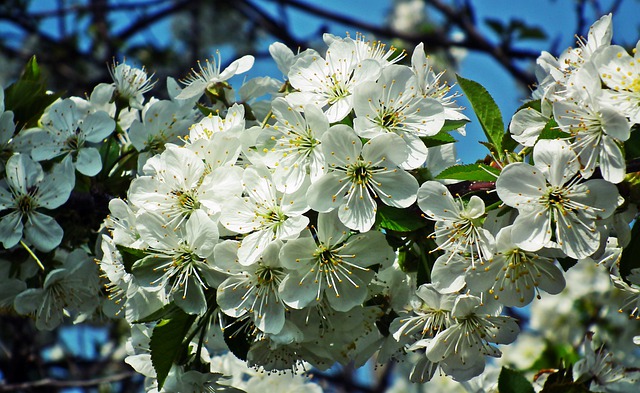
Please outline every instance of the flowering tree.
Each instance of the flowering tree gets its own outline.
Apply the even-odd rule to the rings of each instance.
[[[229,81],[253,67],[254,57],[245,55],[223,68],[219,54],[199,64],[181,84],[168,77],[166,101],[148,96],[155,83],[153,76],[124,62],[110,67],[113,82],[98,84],[85,99],[46,92],[35,57],[27,65],[20,79],[2,91],[0,114],[3,178],[0,184],[0,241],[3,245],[0,281],[0,305],[17,315],[34,319],[37,330],[51,331],[67,320],[81,323],[116,318],[127,330],[125,362],[144,377],[147,392],[248,391],[321,391],[326,373],[336,364],[360,367],[371,359],[397,375],[389,384],[400,390],[408,379],[414,388],[457,381],[468,392],[636,392],[640,384],[638,364],[640,285],[637,218],[640,103],[640,55],[612,44],[611,14],[594,22],[587,36],[557,58],[544,51],[537,60],[537,87],[505,128],[502,115],[488,92],[478,83],[459,76],[457,82],[470,102],[486,137],[487,158],[472,164],[460,165],[455,155],[456,138],[464,136],[468,119],[420,44],[408,53],[361,37],[323,36],[326,49],[294,52],[281,42],[268,47],[283,79],[264,77],[246,80],[235,89]],[[581,321],[571,313],[581,306],[590,320]],[[617,310],[634,318],[620,320]],[[521,353],[531,346],[529,359]]]

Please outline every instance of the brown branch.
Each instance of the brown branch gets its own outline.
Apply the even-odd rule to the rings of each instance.
[[[519,82],[526,86],[530,86],[535,83],[535,79],[534,75],[519,68],[513,63],[514,55],[517,51],[509,47],[505,48],[501,46],[494,45],[480,32],[472,19],[466,14],[455,9],[439,0],[428,0],[427,3],[431,5],[459,27],[465,32],[467,49],[474,49],[489,54],[497,61]],[[536,53],[533,59],[537,58],[540,53]]]
[[[134,35],[165,18],[175,15],[179,12],[187,9],[190,7],[197,6],[198,3],[191,0],[183,0],[181,1],[177,1],[172,5],[164,8],[153,13],[139,18],[130,25],[119,32],[114,34],[114,40],[118,41],[126,41]]]
[[[49,378],[47,378],[35,381],[11,384],[0,384],[0,392],[10,392],[33,389],[36,388],[60,388],[83,387],[90,387],[108,383],[118,382],[129,379],[139,374],[132,372],[124,372],[115,375],[104,377],[87,380],[66,381]]]

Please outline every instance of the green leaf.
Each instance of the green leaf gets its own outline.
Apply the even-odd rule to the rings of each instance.
[[[457,165],[453,166],[446,169],[436,176],[436,179],[448,179],[474,181],[495,181],[500,174],[500,170],[484,164],[476,163],[477,164]]]
[[[251,345],[250,339],[247,335],[246,329],[244,329],[244,325],[242,322],[238,323],[237,320],[230,317],[226,317],[232,322],[226,321],[224,331],[223,329],[224,340],[230,350],[235,356],[244,361],[247,361],[247,355]]]
[[[10,110],[14,112],[14,120],[17,130],[27,127],[32,127],[36,126],[38,121],[45,109],[61,96],[61,94],[47,94],[46,88],[38,65],[34,56],[29,61],[23,70],[20,78],[5,89],[5,110]]]
[[[210,115],[214,116],[219,115],[219,112],[216,110],[210,108],[198,102],[197,101],[196,106],[201,113],[205,116],[209,116]]]
[[[440,133],[447,131],[453,131],[458,129],[469,123],[469,120],[445,120],[445,122],[441,130],[440,129]]]
[[[498,382],[498,389],[500,393],[535,393],[534,389],[532,385],[520,372],[504,367],[502,367],[499,377]]]
[[[571,137],[570,134],[562,131],[553,117],[547,122],[538,139],[540,140],[545,139],[562,139]]]
[[[475,113],[486,136],[488,141],[493,147],[493,153],[502,159],[503,153],[502,141],[504,132],[504,125],[501,113],[497,105],[494,100],[485,88],[477,82],[467,79],[457,75],[458,83],[471,104],[472,108]]]
[[[126,247],[121,245],[117,245],[116,247],[120,253],[123,259],[123,263],[126,272],[131,273],[133,265],[139,260],[143,259],[147,256],[144,250],[141,250],[133,248]]]
[[[25,81],[29,80],[30,81],[40,81],[41,73],[38,65],[36,60],[36,56],[34,54],[30,59],[26,65],[21,75],[20,79]]]
[[[424,143],[426,147],[431,147],[443,145],[457,142],[457,140],[453,137],[446,131],[440,131],[439,133],[429,137],[422,137],[421,139]]]
[[[628,282],[626,278],[631,272],[632,269],[636,268],[640,268],[640,225],[637,219],[633,225],[631,233],[631,241],[623,250],[620,262],[620,275],[624,280]]]
[[[183,341],[189,330],[196,318],[196,315],[189,315],[182,311],[174,313],[171,319],[164,319],[155,326],[152,333],[150,341],[151,361],[157,375],[158,389],[161,389],[170,370],[174,362],[179,356],[186,349],[183,345]]]
[[[632,131],[628,140],[624,142],[624,146],[625,158],[627,160],[631,160],[635,159],[640,158],[640,130],[640,126],[636,125],[632,128]]]
[[[438,247],[434,240],[431,238],[425,238],[427,239],[420,244],[419,255],[419,262],[417,268],[416,278],[418,287],[419,286],[425,283],[431,283],[431,272],[436,260],[442,253],[441,251],[436,251]]]
[[[421,216],[421,211],[418,209],[402,209],[391,207],[386,205],[382,205],[378,207],[376,219],[378,225],[385,229],[398,232],[410,232],[424,227],[428,225],[428,221]]]
[[[573,258],[567,257],[563,257],[565,258],[557,258],[558,261],[565,272],[569,270],[572,267],[577,264],[577,260]]]
[[[541,101],[539,98],[538,100],[534,100],[528,101],[522,104],[516,111],[517,112],[523,109],[530,108],[534,109],[538,112],[542,113],[541,105]]]
[[[155,322],[161,320],[166,320],[170,319],[179,314],[184,313],[184,311],[172,302],[163,307],[140,319],[132,322],[136,324],[141,323],[148,323]]]

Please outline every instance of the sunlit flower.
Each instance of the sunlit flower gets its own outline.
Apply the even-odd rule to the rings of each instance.
[[[417,179],[397,166],[407,159],[407,147],[395,133],[388,133],[372,139],[363,145],[359,138],[349,126],[337,125],[324,135],[322,142],[329,172],[312,184],[307,193],[307,197],[311,208],[319,212],[327,212],[338,208],[340,221],[350,228],[363,232],[367,231],[374,225],[377,208],[376,199],[389,206],[403,208],[410,206],[415,200],[418,187]]]
[[[595,179],[580,183],[580,177],[576,176],[580,167],[575,154],[570,148],[568,142],[556,140],[540,140],[534,148],[533,155],[535,166],[524,163],[513,163],[506,166],[502,171],[496,183],[496,190],[502,201],[509,206],[518,209],[519,213],[513,225],[511,239],[517,246],[526,251],[536,251],[544,247],[558,247],[571,258],[584,258],[594,253],[600,246],[600,233],[597,229],[597,220],[611,216],[617,207],[618,193],[614,185],[602,179]]]
[[[204,65],[198,61],[198,71],[192,69],[192,74],[186,77],[184,82],[186,86],[176,98],[179,99],[188,99],[198,97],[218,83],[224,82],[234,76],[248,71],[254,65],[254,57],[250,55],[246,55],[234,61],[227,67],[221,71],[221,59],[220,52],[216,51],[217,60],[213,57],[206,60]]]
[[[108,67],[109,72],[114,82],[116,94],[121,98],[128,101],[130,106],[135,109],[142,109],[142,103],[144,99],[143,95],[149,91],[154,87],[155,83],[152,79],[153,75],[148,76],[145,67],[140,68],[136,68],[124,63],[117,64],[114,59],[113,65]]]
[[[315,236],[303,236],[295,240],[290,240],[283,246],[280,256],[283,266],[292,270],[283,280],[280,287],[282,299],[291,307],[299,309],[318,304],[325,296],[333,309],[340,311],[347,311],[362,303],[367,295],[367,285],[373,277],[374,272],[370,267],[377,264],[384,268],[390,265],[394,258],[393,250],[387,243],[383,234],[376,231],[353,235],[338,219],[335,213],[319,214],[318,223],[318,230]]]

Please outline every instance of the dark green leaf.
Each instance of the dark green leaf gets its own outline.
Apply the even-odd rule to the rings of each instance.
[[[417,209],[401,209],[388,206],[381,204],[378,208],[376,220],[379,226],[385,229],[400,232],[410,232],[428,225],[428,221],[421,216],[421,212]]]
[[[133,248],[126,247],[121,245],[116,245],[117,248],[121,255],[123,260],[123,264],[126,272],[131,273],[134,263],[146,257],[145,251]]]
[[[457,140],[451,136],[448,132],[442,131],[437,134],[429,137],[422,137],[421,140],[425,143],[426,147],[432,147],[457,142]]]
[[[631,160],[635,159],[640,158],[640,129],[635,129],[640,127],[634,126],[628,140],[624,142],[624,146],[625,158],[627,160]]]
[[[570,137],[571,135],[567,133],[562,131],[553,117],[547,122],[538,139],[562,139]]]
[[[467,120],[445,120],[445,122],[440,132],[441,133],[445,131],[453,131],[458,129],[470,122]]]
[[[204,116],[208,116],[210,115],[214,116],[219,114],[217,110],[212,109],[198,102],[197,101],[196,105],[198,109]]]
[[[244,328],[244,323],[237,323],[227,321],[225,329],[223,330],[224,340],[230,350],[235,356],[244,361],[247,361],[247,355],[251,345],[250,337],[247,336],[247,332]]]
[[[503,151],[502,142],[504,131],[504,125],[501,113],[497,105],[491,96],[483,86],[476,82],[459,76],[457,76],[458,83],[471,104],[472,108],[476,115],[487,138],[488,142],[493,146],[493,153],[500,158],[503,156]]]
[[[535,393],[532,385],[520,372],[504,367],[502,367],[499,377],[498,384],[498,389],[500,393]]]
[[[563,344],[553,343],[547,340],[543,351],[530,368],[531,370],[551,369],[555,369],[559,367],[563,364],[572,364],[579,360],[580,356],[572,345],[568,344]]]
[[[431,282],[431,272],[436,260],[442,253],[441,251],[435,252],[438,246],[432,238],[426,238],[426,240],[420,244],[424,249],[417,250],[419,253],[419,260],[416,278],[418,287],[423,284]]]
[[[640,268],[640,225],[636,219],[631,232],[631,241],[623,250],[620,262],[620,275],[624,280],[628,282],[626,277],[630,274],[632,269],[636,268]]]
[[[166,320],[171,319],[175,316],[179,314],[183,314],[185,312],[177,306],[172,302],[163,307],[140,319],[133,322],[137,324],[140,323],[149,323],[158,321],[163,319]]]
[[[507,132],[504,133],[502,141],[503,150],[508,152],[512,152],[516,149],[519,144],[519,143],[512,138],[511,133],[507,131]]]
[[[542,113],[541,106],[541,101],[539,98],[538,100],[534,100],[528,101],[522,104],[516,111],[517,112],[523,109],[530,108],[534,109],[538,112]]]
[[[577,260],[569,257],[564,257],[566,258],[559,258],[557,259],[564,271],[567,271],[576,264],[577,264]]]
[[[5,109],[10,110],[14,112],[14,120],[17,130],[27,127],[32,127],[36,126],[38,121],[45,109],[61,96],[61,94],[47,94],[46,88],[38,65],[34,55],[29,61],[23,70],[20,79],[6,88],[5,93]]]
[[[157,375],[158,389],[161,389],[170,370],[174,362],[185,349],[183,345],[183,341],[196,317],[195,315],[191,315],[178,311],[173,314],[171,319],[167,319],[163,320],[156,325],[153,330],[150,341],[151,361]]]
[[[435,179],[452,179],[457,180],[480,181],[495,181],[500,174],[500,170],[484,164],[476,163],[477,164],[457,165],[453,166],[446,169],[439,174]]]

